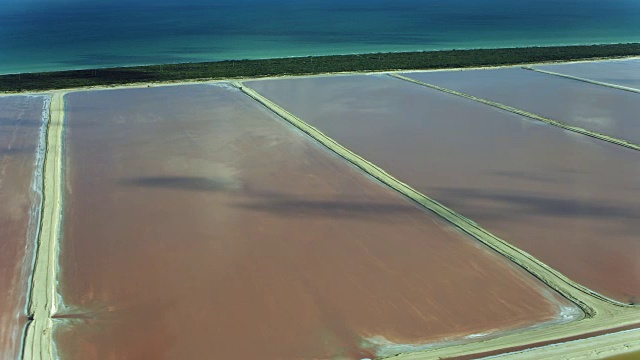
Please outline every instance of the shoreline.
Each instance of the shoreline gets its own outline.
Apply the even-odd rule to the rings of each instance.
[[[536,62],[507,65],[492,65],[472,67],[454,68],[417,69],[409,70],[396,69],[377,71],[351,71],[288,75],[278,75],[255,77],[217,78],[209,78],[140,82],[106,85],[93,85],[56,89],[25,90],[23,91],[4,91],[0,90],[0,97],[19,96],[35,96],[50,95],[61,92],[72,92],[95,91],[126,89],[135,89],[152,87],[175,86],[193,85],[197,84],[212,85],[222,83],[269,80],[282,79],[293,79],[313,77],[342,76],[365,75],[387,75],[397,73],[456,71],[464,71],[485,70],[534,66],[539,66],[563,64],[572,64],[590,62],[609,61],[633,59],[640,59],[640,55],[629,55],[625,56],[594,58],[582,59],[567,61],[562,60],[541,62]]]
[[[569,47],[603,45],[610,45],[631,44],[640,42],[640,37],[622,39],[618,38],[593,42],[588,41],[548,42],[505,43],[484,45],[480,44],[455,44],[448,46],[425,46],[413,45],[396,47],[388,44],[378,47],[371,48],[367,47],[355,51],[339,49],[309,53],[271,52],[261,55],[238,53],[224,57],[218,57],[213,53],[196,60],[184,60],[149,62],[133,62],[116,64],[92,65],[80,65],[66,68],[48,67],[40,67],[35,70],[27,70],[7,69],[0,72],[0,76],[10,75],[70,71],[80,71],[97,69],[122,68],[204,63],[247,60],[257,61],[275,59],[292,59],[314,57],[339,56],[351,56],[377,54],[392,54],[449,51],[457,51],[528,48],[553,47]]]
[[[640,56],[640,43],[622,44],[561,46],[428,51],[418,52],[400,52],[277,58],[254,60],[230,60],[211,62],[171,64],[49,72],[44,72],[0,75],[0,93],[19,93],[66,89],[73,89],[100,86],[120,86],[130,84],[150,84],[192,81],[200,82],[227,79],[238,79],[289,76],[305,76],[327,74],[447,69],[452,70],[464,68],[481,68],[499,66],[526,65],[575,61],[615,59]]]

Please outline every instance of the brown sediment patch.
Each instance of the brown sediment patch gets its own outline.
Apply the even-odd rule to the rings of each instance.
[[[29,297],[29,316],[31,320],[27,328],[24,342],[23,359],[53,359],[52,326],[51,315],[55,312],[57,299],[56,286],[56,268],[59,228],[62,202],[61,193],[62,132],[64,119],[64,93],[58,92],[52,96],[50,108],[50,117],[47,126],[44,159],[42,194],[42,205],[35,260]]]
[[[37,231],[40,198],[36,176],[39,171],[38,153],[40,133],[45,121],[43,113],[48,112],[48,100],[44,97],[15,96],[0,98],[0,359],[18,359],[22,349],[22,340],[28,319],[26,311],[29,276],[31,272],[35,235]]]
[[[560,74],[594,81],[608,85],[614,85],[626,88],[630,88],[640,92],[640,58],[632,58],[630,59],[589,62],[581,62],[561,64],[545,65],[535,65],[533,68],[537,70],[549,71]]]
[[[65,303],[55,315],[55,337],[58,354],[66,359],[119,358],[286,358],[373,357],[378,349],[365,341],[378,335],[399,343],[422,343],[492,331],[510,330],[558,320],[559,312],[572,306],[523,271],[383,186],[368,178],[298,132],[284,126],[280,119],[236,90],[202,85],[181,87],[74,93],[67,96],[66,146],[68,157],[64,232],[60,262],[60,291]]]
[[[598,133],[627,141],[637,145],[640,144],[640,131],[637,125],[637,115],[640,111],[640,104],[637,100],[638,94],[559,77],[519,68],[510,68],[456,72],[410,72],[403,75],[413,79],[470,95],[539,115],[568,125],[575,126]]]
[[[252,89],[238,84],[243,91],[330,149],[386,184],[441,216],[516,263],[581,306],[588,316],[583,320],[569,324],[502,336],[480,342],[457,344],[442,348],[403,354],[398,358],[409,359],[421,359],[470,355],[483,351],[491,351],[534,343],[553,341],[594,331],[604,331],[637,323],[640,316],[639,309],[609,299],[568,278],[556,270],[484,229],[474,222],[409,186],[367,160],[372,158],[379,164],[385,157],[393,159],[383,167],[387,170],[395,168],[422,181],[430,181],[439,174],[446,177],[447,186],[457,179],[450,171],[439,171],[433,167],[424,166],[423,159],[437,159],[447,162],[449,168],[462,169],[477,163],[485,168],[502,162],[490,157],[483,162],[475,157],[477,150],[484,148],[481,154],[491,149],[494,154],[503,153],[513,157],[507,164],[518,160],[518,151],[530,151],[530,146],[540,146],[539,142],[530,141],[530,130],[546,131],[545,138],[561,136],[583,141],[589,139],[534,124],[507,119],[500,124],[487,124],[488,120],[457,127],[466,118],[480,116],[487,108],[436,92],[431,104],[422,92],[419,97],[409,96],[399,83],[393,85],[388,78],[375,85],[382,78],[359,77],[358,82],[349,79],[334,77],[330,79],[317,79],[289,81],[257,81],[250,84],[293,111],[322,125],[324,131],[332,124],[330,135],[339,141],[344,138],[351,149],[358,149],[357,154]],[[453,116],[451,120],[425,126],[421,118],[438,119],[437,109],[450,111],[467,107],[467,116]],[[528,130],[526,136],[500,137],[493,133],[518,130],[522,133],[524,129]],[[635,159],[635,152],[623,152],[622,148],[614,147],[610,150],[621,152],[612,159],[622,156],[628,159]],[[539,174],[499,172],[534,181]],[[388,111],[394,107],[387,100],[401,101],[403,112]],[[474,145],[481,137],[489,135],[488,139],[465,153],[463,145]],[[600,148],[613,145],[589,140],[586,144]],[[422,110],[421,116],[406,116],[408,110]],[[632,251],[634,244],[621,242],[622,248]],[[461,177],[462,181],[480,178],[466,174]],[[442,106],[453,99],[457,100],[457,106]],[[516,209],[505,208],[501,213],[510,214]],[[492,116],[500,120],[500,113],[493,112]],[[442,147],[454,141],[458,146]],[[420,176],[420,172],[428,169],[428,175]],[[637,187],[627,185],[631,191],[638,191]],[[553,152],[553,156],[566,155],[562,152]],[[456,162],[448,163],[451,156],[456,157]],[[298,88],[288,92],[297,81]],[[589,147],[577,147],[580,153]],[[508,143],[502,143],[497,139],[507,139]],[[565,142],[561,141],[553,144],[560,146]],[[638,280],[631,276],[631,284]],[[561,162],[565,166],[572,162]],[[542,228],[546,224],[535,224]],[[505,183],[504,179],[496,185]]]

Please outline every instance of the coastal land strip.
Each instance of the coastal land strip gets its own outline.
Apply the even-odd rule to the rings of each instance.
[[[640,43],[588,45],[486,49],[452,50],[319,56],[299,57],[252,60],[230,60],[214,62],[171,64],[144,66],[16,74],[0,75],[0,92],[15,92],[40,91],[97,86],[113,86],[129,84],[175,82],[190,80],[208,81],[218,79],[232,79],[295,75],[307,75],[352,72],[369,72],[464,68],[530,64],[548,62],[604,59],[640,56]]]
[[[640,324],[640,308],[611,300],[573,281],[540,261],[531,255],[490,233],[472,221],[403,183],[372,163],[354,153],[307,123],[240,82],[232,82],[233,85],[324,146],[384,184],[399,192],[408,198],[445,219],[462,231],[470,235],[523,268],[579,306],[585,314],[584,319],[564,324],[516,333],[493,339],[424,350],[397,355],[397,359],[425,359],[458,357],[540,343],[556,342],[575,336]],[[567,348],[567,353],[571,354],[571,348]]]

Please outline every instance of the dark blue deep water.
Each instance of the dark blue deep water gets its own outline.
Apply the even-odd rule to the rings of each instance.
[[[110,0],[0,0],[0,73],[7,73],[129,65],[312,55],[465,48],[528,46],[539,45],[640,42],[640,0],[321,0]]]

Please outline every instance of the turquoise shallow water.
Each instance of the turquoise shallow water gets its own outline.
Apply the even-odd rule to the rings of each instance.
[[[188,1],[166,0],[139,0],[133,4],[125,0],[0,0],[0,73],[9,73],[131,65],[332,54],[467,48],[635,42],[640,42],[640,1],[634,0],[293,0],[195,0]]]

